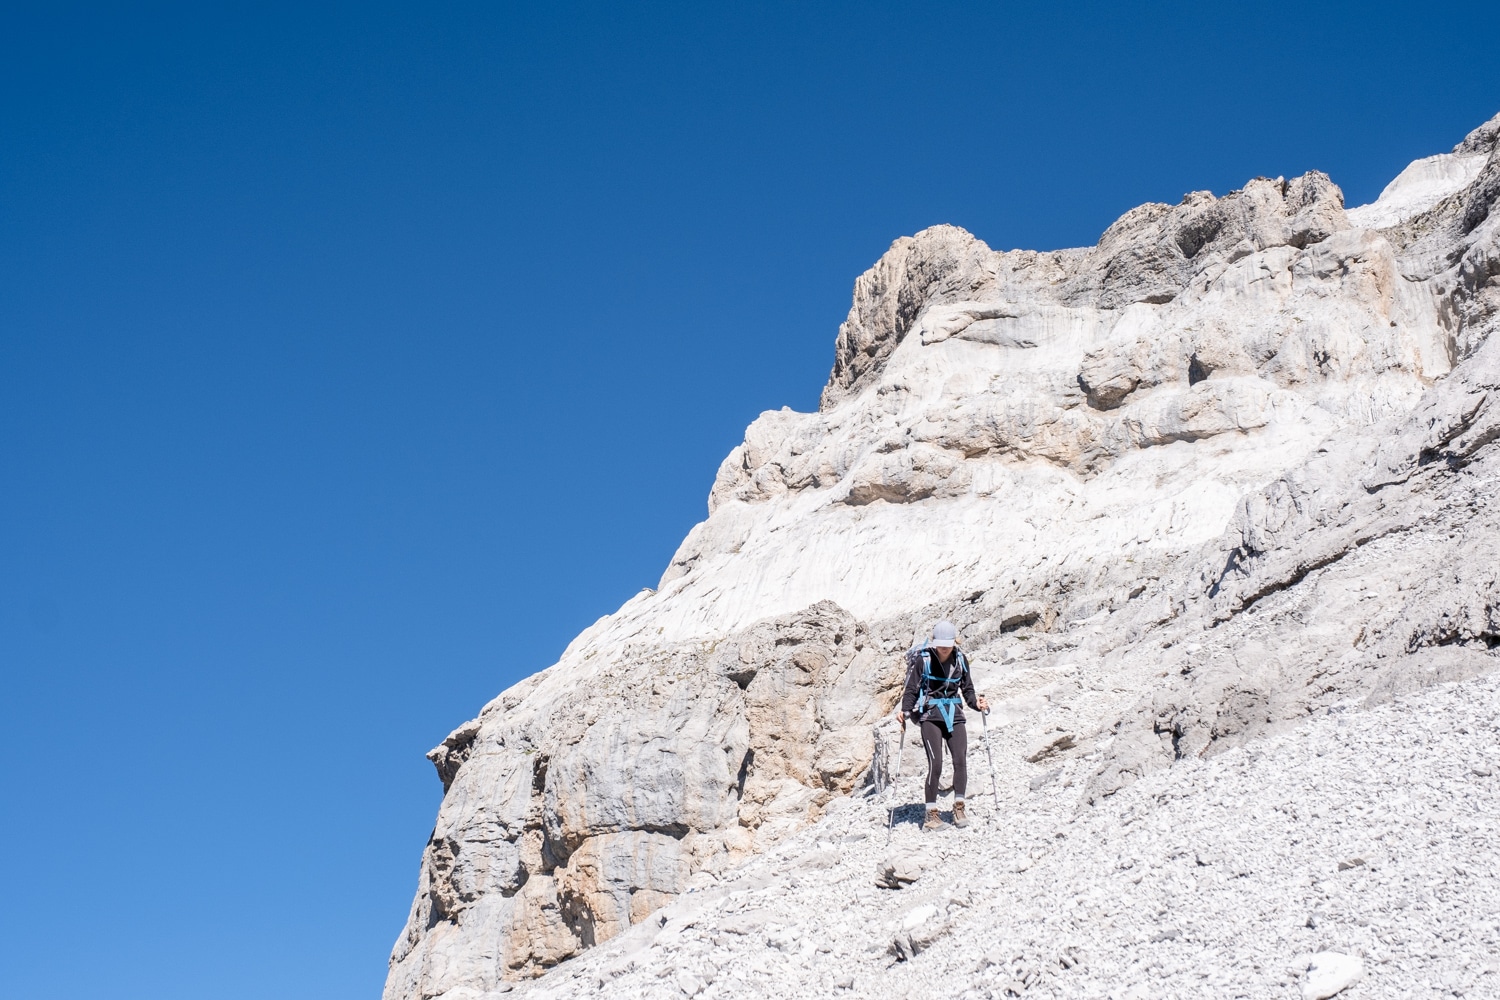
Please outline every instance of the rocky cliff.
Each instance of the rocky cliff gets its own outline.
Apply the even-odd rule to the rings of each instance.
[[[888,776],[901,652],[939,616],[958,622],[981,688],[998,706],[990,734],[999,794],[976,799],[991,816],[1023,815],[1037,796],[1055,795],[1078,815],[1107,815],[1136,781],[1171,781],[1171,763],[1205,760],[1328,711],[1378,705],[1493,669],[1500,640],[1500,532],[1493,502],[1500,470],[1500,211],[1500,116],[1449,152],[1412,163],[1372,205],[1348,210],[1326,175],[1254,180],[1222,198],[1203,192],[1129,211],[1088,250],[998,252],[953,225],[901,239],[857,282],[818,413],[765,412],[720,466],[705,519],[685,539],[659,583],[576,637],[557,664],[504,692],[429,754],[446,789],[407,925],[392,952],[386,1000],[476,1000],[619,937],[625,940],[738,879],[831,822],[849,823]],[[732,995],[746,987],[706,973],[688,985]]]

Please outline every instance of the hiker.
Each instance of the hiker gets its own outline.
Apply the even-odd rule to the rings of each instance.
[[[969,825],[965,810],[965,795],[967,779],[967,742],[963,704],[979,712],[988,712],[987,700],[976,695],[967,659],[957,646],[955,625],[947,621],[939,621],[934,628],[931,639],[925,648],[907,653],[908,672],[897,721],[904,727],[908,717],[919,723],[928,766],[925,788],[926,818],[922,828],[931,831],[941,829],[943,825],[937,806],[937,798],[942,770],[942,748],[945,743],[953,761],[953,825],[960,828]]]

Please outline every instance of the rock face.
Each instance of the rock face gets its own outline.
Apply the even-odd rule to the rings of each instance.
[[[893,774],[894,733],[886,718],[901,682],[901,653],[940,616],[958,622],[991,714],[1002,810],[1024,811],[1030,798],[1065,795],[1081,810],[1111,809],[1132,783],[1296,724],[1312,712],[1374,706],[1493,670],[1500,641],[1500,446],[1500,183],[1499,116],[1447,154],[1415,162],[1372,205],[1345,211],[1339,189],[1323,174],[1253,182],[1219,199],[1204,192],[1127,212],[1090,250],[996,252],[960,228],[942,225],[900,240],[858,282],[818,413],[765,412],[719,468],[706,518],[684,540],[660,582],[578,636],[555,665],[503,693],[429,754],[446,789],[409,920],[392,954],[386,1000],[474,1000],[654,922],[662,907],[735,878]],[[927,961],[930,928],[958,924],[975,901],[929,900],[930,919],[882,932],[911,964]],[[701,969],[688,992],[725,992]],[[850,877],[872,893],[872,859]]]

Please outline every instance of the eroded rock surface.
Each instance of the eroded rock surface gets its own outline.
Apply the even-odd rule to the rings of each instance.
[[[659,917],[734,881],[813,830],[850,822],[854,800],[891,782],[901,652],[939,616],[957,621],[993,712],[988,737],[1001,789],[991,815],[1023,814],[1035,798],[1100,817],[1148,807],[1135,786],[1171,789],[1174,774],[1265,742],[1316,713],[1390,712],[1433,685],[1487,674],[1500,660],[1500,530],[1494,501],[1500,478],[1500,211],[1499,117],[1448,153],[1413,163],[1373,205],[1348,210],[1327,176],[1256,180],[1220,199],[1204,193],[1127,212],[1090,250],[996,252],[962,229],[941,225],[900,241],[858,282],[818,413],[763,413],[719,469],[704,520],[684,540],[659,584],[579,635],[556,664],[499,696],[430,754],[446,790],[407,925],[392,955],[386,1000],[477,1000],[616,939],[682,940]],[[944,938],[1009,901],[955,893],[923,877],[899,892],[914,924],[848,913],[849,926],[873,927],[882,961],[938,962]],[[984,959],[997,988],[1027,990],[1073,968],[1102,968],[1098,942]],[[688,995],[750,995],[746,982],[694,964]],[[804,938],[777,929],[773,913],[752,936],[781,955],[803,955]],[[840,877],[843,858],[832,841],[803,858],[818,880]],[[1193,941],[1193,928],[1160,927],[1153,942],[1168,950]],[[868,895],[879,850],[843,876]],[[788,974],[783,990],[842,986]],[[898,795],[921,765],[910,756]]]

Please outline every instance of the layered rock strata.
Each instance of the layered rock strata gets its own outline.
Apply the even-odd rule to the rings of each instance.
[[[818,413],[763,413],[718,471],[706,518],[683,542],[659,584],[579,635],[556,664],[502,694],[430,754],[446,789],[408,923],[392,955],[386,998],[472,1000],[616,937],[689,889],[711,887],[886,773],[893,734],[874,727],[893,705],[903,650],[940,615],[959,622],[982,689],[998,704],[994,752],[1009,781],[995,807],[1021,808],[1053,772],[1070,767],[1078,808],[1094,808],[1171,762],[1213,754],[1323,709],[1378,703],[1431,683],[1489,671],[1500,636],[1494,508],[1500,342],[1491,338],[1500,306],[1500,117],[1446,154],[1413,163],[1372,205],[1348,211],[1327,176],[1254,181],[1221,199],[1204,193],[1127,212],[1090,250],[996,252],[958,227],[940,226],[901,240],[859,281]]]

